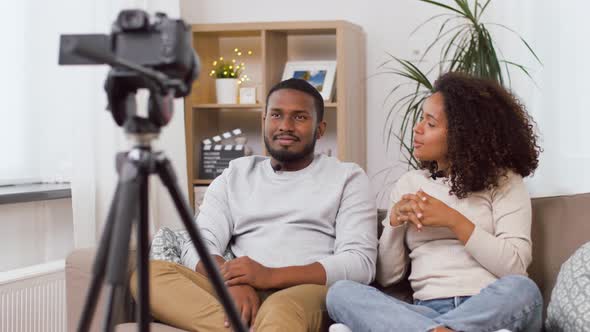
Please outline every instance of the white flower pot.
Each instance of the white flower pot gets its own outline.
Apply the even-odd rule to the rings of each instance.
[[[238,95],[238,79],[224,78],[216,79],[216,99],[218,104],[236,104]]]

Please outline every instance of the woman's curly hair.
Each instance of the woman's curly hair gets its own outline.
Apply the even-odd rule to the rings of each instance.
[[[497,83],[491,80],[481,79],[458,73],[448,73],[443,75],[435,82],[434,93],[440,92],[444,100],[444,108],[448,122],[447,136],[449,169],[450,193],[462,199],[471,193],[496,187],[501,177],[511,170],[523,177],[531,175],[537,167],[539,155],[542,150],[537,143],[538,136],[535,131],[535,123],[518,99]],[[421,164],[432,171],[436,169],[436,162],[426,162]]]

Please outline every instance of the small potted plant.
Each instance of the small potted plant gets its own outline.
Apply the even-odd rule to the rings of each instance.
[[[226,60],[222,57],[219,57],[219,59],[212,62],[213,69],[210,71],[209,76],[216,78],[216,99],[218,104],[233,104],[237,103],[238,91],[238,86],[242,83],[251,79],[244,73],[245,67],[246,69],[244,62],[240,62],[235,59],[230,60]],[[237,58],[241,57],[244,53],[237,48],[234,48],[234,53]],[[247,51],[246,55],[252,55],[252,51]]]

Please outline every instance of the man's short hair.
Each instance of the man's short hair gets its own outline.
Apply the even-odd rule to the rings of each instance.
[[[272,87],[268,93],[266,99],[266,104],[268,108],[268,101],[271,94],[278,90],[287,89],[291,89],[303,92],[311,96],[314,101],[314,105],[317,116],[318,123],[323,120],[324,110],[324,102],[323,98],[316,88],[303,79],[292,78],[280,82]]]

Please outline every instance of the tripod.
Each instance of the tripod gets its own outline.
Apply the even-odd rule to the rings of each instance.
[[[137,273],[138,279],[137,310],[138,331],[149,331],[149,265],[148,256],[149,252],[148,225],[148,177],[156,172],[168,190],[185,227],[207,271],[211,282],[222,304],[235,331],[246,331],[216,266],[201,238],[199,231],[194,225],[191,210],[182,195],[170,162],[163,153],[152,151],[151,144],[159,132],[160,128],[144,118],[134,116],[125,123],[125,130],[137,142],[131,150],[117,154],[117,169],[119,179],[93,266],[93,275],[78,328],[79,332],[88,330],[105,276],[109,287],[104,320],[103,331],[112,331],[114,326],[114,309],[117,303],[117,292],[122,290],[127,283],[128,252],[132,226],[136,223],[137,239]]]
[[[137,236],[137,318],[139,331],[149,331],[149,297],[148,179],[151,174],[158,174],[169,193],[204,266],[210,280],[234,330],[240,332],[246,332],[245,328],[214,261],[203,243],[199,230],[194,226],[192,212],[181,193],[172,166],[163,153],[152,151],[151,143],[160,134],[160,128],[169,122],[173,114],[173,97],[187,97],[199,71],[199,61],[191,45],[190,29],[181,20],[170,22],[163,13],[159,15],[160,22],[150,29],[133,25],[138,22],[148,22],[146,13],[139,11],[122,11],[113,29],[115,36],[100,38],[99,42],[92,36],[63,36],[60,45],[60,64],[107,64],[112,67],[105,82],[105,86],[111,114],[117,125],[122,126],[135,143],[131,150],[117,155],[117,169],[119,179],[94,262],[91,281],[78,327],[79,332],[88,331],[105,276],[108,289],[103,331],[110,332],[114,326],[114,310],[118,295],[127,283],[128,252],[132,226],[136,224]],[[147,88],[150,93],[147,118],[136,116],[135,93],[139,88]],[[150,54],[165,55],[163,60],[158,57],[160,66],[144,66],[146,59],[138,50],[142,47]],[[111,50],[107,51],[100,45],[121,46],[126,57],[120,57]],[[142,60],[139,64],[128,59]],[[152,35],[154,31],[158,31],[157,36]]]

